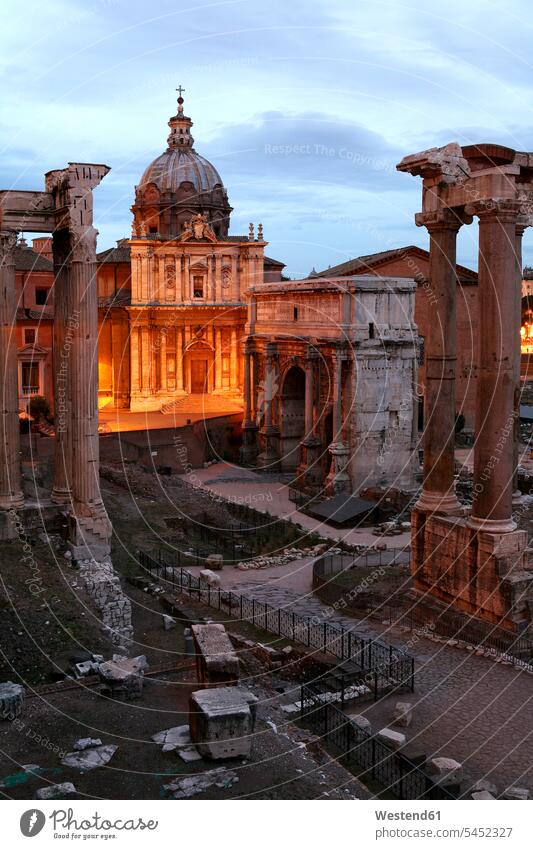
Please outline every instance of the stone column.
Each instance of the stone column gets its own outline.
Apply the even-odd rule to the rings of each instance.
[[[70,380],[69,373],[72,367],[71,342],[73,328],[77,321],[76,313],[71,300],[69,273],[70,253],[70,236],[68,230],[61,229],[54,232],[52,241],[55,277],[54,286],[53,357],[54,367],[55,433],[53,489],[51,495],[52,501],[62,504],[71,503],[72,451]]]
[[[160,387],[162,392],[167,392],[167,327],[159,328],[160,342]]]
[[[100,560],[110,553],[111,526],[100,494],[99,471],[98,407],[97,402],[98,376],[98,362],[97,349],[98,327],[96,274],[96,231],[92,226],[71,233],[70,290],[72,303],[77,313],[77,321],[72,332],[70,380],[72,439],[72,485],[73,514],[70,518],[70,544],[75,560],[90,558]]]
[[[253,357],[253,341],[247,338],[244,348],[244,385],[245,415],[243,423],[243,439],[240,454],[240,459],[243,464],[252,464],[257,456],[257,427],[255,419],[255,415],[253,393],[253,377],[252,373]]]
[[[132,318],[134,323],[131,329],[130,340],[130,358],[131,380],[131,392],[136,394],[140,392],[139,354],[140,342],[139,337],[140,333],[139,328],[137,325],[137,315]],[[130,322],[132,319],[130,315]]]
[[[184,391],[183,372],[183,327],[176,327],[176,387],[177,391]]]
[[[215,379],[215,391],[220,391],[222,388],[222,351],[221,332],[221,328],[215,325],[214,332],[214,357]]]
[[[344,493],[350,491],[350,477],[346,470],[349,456],[349,449],[343,440],[342,395],[342,365],[345,357],[343,350],[339,349],[333,353],[333,440],[329,448],[332,458],[330,470],[326,482],[326,489],[329,494]]]
[[[21,507],[24,502],[21,484],[20,431],[18,409],[18,371],[16,341],[16,311],[17,307],[15,285],[14,249],[18,235],[11,231],[0,231],[0,397],[2,402],[0,416],[0,434],[2,455],[0,459],[0,509],[7,510]],[[13,523],[8,521],[6,536],[15,534]]]
[[[263,425],[261,429],[262,446],[263,450],[257,459],[258,465],[264,468],[277,469],[280,461],[279,448],[279,431],[274,418],[274,399],[278,389],[278,359],[277,346],[275,342],[266,343],[265,356],[264,412]]]
[[[520,434],[520,405],[521,383],[521,340],[519,330],[521,326],[522,298],[522,241],[525,230],[531,223],[530,216],[520,215],[515,230],[516,283],[514,292],[515,298],[515,324],[516,334],[514,354],[514,378],[515,382],[514,393],[514,412],[515,416],[513,446],[513,486],[512,505],[515,509],[521,506],[523,501],[521,492],[518,486],[518,467],[520,460],[519,454]]]
[[[417,224],[426,226],[430,235],[429,288],[422,296],[427,298],[429,335],[425,342],[425,407],[427,413],[424,430],[424,480],[422,494],[416,505],[417,509],[431,513],[459,515],[463,512],[454,490],[455,403],[456,333],[456,244],[457,234],[462,222],[460,215],[446,209],[433,213],[422,213],[416,217]]]
[[[320,442],[315,433],[315,373],[318,356],[315,346],[309,345],[307,351],[305,366],[305,434],[300,446],[300,461],[297,472],[301,485],[306,487],[318,484],[321,476],[320,469],[317,464]]]
[[[515,385],[517,318],[515,286],[517,276],[515,250],[517,217],[520,208],[516,201],[494,201],[489,205],[479,205],[474,211],[479,217],[479,278],[480,306],[478,344],[478,377],[476,407],[476,439],[474,453],[474,478],[472,514],[469,521],[472,527],[495,533],[512,532],[516,526],[512,519],[513,465]]]
[[[235,327],[231,327],[230,350],[230,387],[232,391],[238,388],[238,368],[237,345],[237,332]]]

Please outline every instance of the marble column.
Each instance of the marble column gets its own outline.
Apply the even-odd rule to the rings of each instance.
[[[141,387],[140,382],[139,353],[140,343],[140,330],[136,323],[137,321],[137,317],[133,317],[134,324],[131,328],[130,341],[130,356],[131,390],[132,394],[136,394],[140,392]]]
[[[300,462],[298,467],[297,474],[301,481],[302,485],[313,485],[318,482],[321,476],[320,469],[317,464],[320,444],[320,440],[316,437],[315,428],[315,375],[318,353],[315,347],[310,345],[307,350],[305,362],[305,430],[304,437],[300,445]]]
[[[54,232],[52,241],[55,277],[54,286],[53,358],[54,366],[55,433],[53,489],[51,495],[52,501],[62,504],[71,503],[72,451],[70,380],[69,371],[72,367],[70,352],[72,333],[72,324],[76,322],[76,315],[71,302],[71,294],[69,282],[70,235],[67,229],[61,229]]]
[[[101,497],[99,481],[99,451],[97,394],[98,386],[98,361],[97,350],[98,326],[96,272],[96,231],[92,226],[71,233],[71,246],[69,277],[71,301],[76,311],[76,322],[72,329],[71,359],[69,376],[72,416],[72,492],[73,514],[70,518],[69,539],[73,555],[76,560],[94,557],[97,561],[110,553],[111,526]]]
[[[332,359],[333,367],[333,440],[329,448],[332,458],[330,470],[326,482],[326,490],[330,494],[348,493],[351,487],[350,477],[347,470],[349,455],[349,448],[343,440],[342,391],[343,365],[346,356],[343,351],[339,349],[333,353]]]
[[[22,506],[24,502],[21,483],[20,431],[18,409],[18,372],[16,338],[16,312],[17,308],[15,282],[14,250],[18,235],[11,231],[0,231],[0,389],[2,402],[0,416],[0,435],[2,456],[0,463],[0,509],[5,510],[15,509]],[[13,522],[8,522],[9,536],[14,535]]]
[[[474,451],[474,477],[472,514],[469,520],[471,527],[495,533],[511,532],[516,528],[512,515],[514,420],[517,319],[515,286],[517,277],[515,249],[517,217],[520,208],[516,201],[494,201],[489,205],[479,205],[474,210],[479,217],[479,264],[478,273],[480,306],[478,344],[478,377],[476,403],[476,439]]]
[[[422,494],[416,505],[417,509],[427,512],[452,515],[462,515],[462,509],[454,490],[454,457],[456,404],[455,391],[456,347],[456,238],[463,219],[451,210],[444,209],[434,213],[424,213],[417,216],[417,224],[426,226],[430,235],[429,287],[421,296],[427,299],[429,333],[425,341],[425,401],[426,419],[424,429],[424,478]]]
[[[243,438],[240,454],[240,459],[243,464],[250,464],[254,462],[257,456],[257,428],[255,419],[253,377],[252,371],[253,361],[253,341],[247,338],[244,348],[244,386],[245,414],[243,424]]]

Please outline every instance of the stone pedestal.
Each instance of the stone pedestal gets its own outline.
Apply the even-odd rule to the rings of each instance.
[[[311,489],[320,486],[323,480],[322,470],[320,466],[320,458],[322,445],[319,439],[313,435],[308,438],[304,439],[300,445],[300,463],[296,472],[298,484],[303,487]]]
[[[19,684],[11,682],[5,682],[0,684],[0,719],[9,720],[13,720],[21,714],[24,703],[25,691],[23,686]]]
[[[258,453],[258,430],[256,424],[244,424],[242,432],[242,445],[240,451],[240,462],[244,465],[255,465]]]
[[[191,629],[195,646],[197,678],[198,683],[206,688],[217,687],[238,682],[240,668],[239,659],[227,634],[224,625],[214,623],[203,625],[193,625]]]
[[[351,481],[347,470],[350,451],[348,446],[343,443],[335,443],[329,446],[329,450],[332,456],[332,461],[330,471],[326,480],[326,490],[327,494],[332,495],[351,492]]]
[[[280,467],[280,456],[279,445],[280,435],[278,426],[271,426],[260,429],[261,452],[257,457],[257,466],[267,471],[277,471]]]
[[[249,692],[236,687],[224,687],[210,690],[201,690],[191,694],[189,706],[189,718],[191,738],[200,754],[211,759],[222,759],[234,757],[250,757],[255,722],[255,711],[257,698]]]

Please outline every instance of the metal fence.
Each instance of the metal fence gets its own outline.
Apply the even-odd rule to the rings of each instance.
[[[309,726],[340,756],[339,760],[364,782],[374,781],[382,787],[382,791],[401,799],[451,799],[458,798],[448,788],[435,784],[429,776],[406,756],[394,750],[355,723],[341,708],[330,702],[324,702],[313,684],[304,684],[301,689],[301,716],[305,724]]]
[[[250,624],[281,637],[294,641],[321,652],[332,654],[342,662],[352,664],[354,668],[368,677],[368,689],[377,698],[386,692],[399,689],[414,690],[414,659],[401,649],[377,640],[363,638],[351,629],[314,617],[299,614],[292,610],[276,607],[253,598],[212,586],[180,566],[170,565],[159,556],[143,551],[138,551],[138,559],[140,566],[159,582],[173,589],[187,594],[204,604],[221,611],[231,617]]]
[[[339,573],[363,567],[377,567],[399,565],[409,565],[411,557],[411,549],[409,547],[402,549],[390,549],[382,551],[373,551],[359,555],[347,554],[326,554],[316,559],[313,565],[313,578],[324,580]]]

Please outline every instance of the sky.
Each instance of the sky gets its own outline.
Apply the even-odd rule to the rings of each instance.
[[[263,223],[268,255],[286,262],[288,275],[298,278],[356,256],[411,244],[427,247],[427,231],[415,227],[414,215],[421,207],[421,180],[394,170],[402,156],[455,140],[460,143],[499,142],[521,150],[533,150],[533,88],[532,65],[533,15],[528,0],[506,0],[504,5],[486,0],[414,0],[404,3],[399,0],[229,0],[222,2],[111,0],[0,0],[0,188],[42,189],[44,172],[72,161],[103,162],[113,169],[95,192],[95,218],[101,251],[130,233],[134,187],[147,165],[166,148],[167,120],[176,110],[176,86],[185,87],[185,113],[192,117],[196,151],[211,160],[223,178],[233,208],[231,233],[246,234],[249,222]],[[458,262],[477,268],[477,226],[474,222],[459,233]],[[533,265],[533,231],[525,231],[524,262]]]

